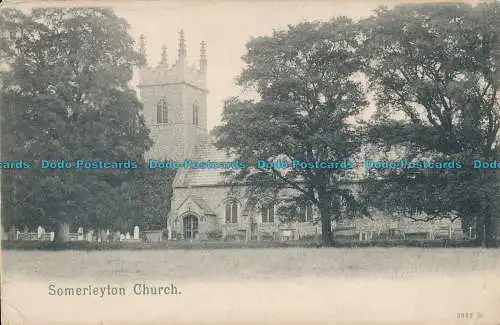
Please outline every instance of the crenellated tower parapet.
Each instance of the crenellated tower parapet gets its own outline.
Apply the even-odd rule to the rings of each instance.
[[[146,67],[140,70],[139,87],[149,85],[156,85],[168,83],[186,83],[194,86],[202,90],[207,91],[206,78],[205,73],[201,71],[196,67],[186,67],[182,68],[178,66],[175,65],[171,66],[158,66],[154,68]]]
[[[161,60],[155,68],[144,64],[139,70],[139,89],[144,108],[143,112],[147,124],[151,131],[151,135],[155,143],[149,155],[154,158],[182,159],[191,158],[194,154],[194,149],[207,135],[207,67],[206,46],[205,41],[201,43],[199,64],[189,65],[187,58],[187,48],[184,33],[181,29],[178,41],[178,52],[174,64],[169,64],[166,46],[161,47]],[[140,51],[145,58],[145,41],[142,36],[140,42],[141,47]]]
[[[207,67],[206,44],[203,40],[201,43],[199,64],[189,66],[187,59],[187,52],[184,35],[184,33],[181,29],[180,35],[178,53],[177,58],[174,64],[169,65],[167,61],[167,50],[165,46],[162,47],[161,62],[155,67],[146,66],[141,67],[139,75],[139,86],[154,85],[168,83],[187,83],[203,90],[207,91],[206,77],[207,71]],[[141,47],[140,51],[145,57],[145,40],[142,35],[140,41]]]

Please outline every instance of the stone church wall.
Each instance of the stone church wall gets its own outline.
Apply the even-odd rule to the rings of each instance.
[[[243,236],[247,239],[268,237],[279,238],[282,229],[293,229],[295,238],[306,236],[314,236],[320,234],[319,226],[309,222],[298,223],[300,222],[284,223],[280,222],[280,217],[277,210],[278,204],[275,208],[275,218],[273,223],[262,223],[259,206],[247,206],[247,200],[242,189],[241,193],[236,194],[227,187],[214,185],[215,186],[202,186],[189,188],[179,187],[174,189],[172,200],[172,210],[170,214],[171,220],[167,221],[175,232],[182,234],[183,230],[182,218],[188,214],[195,214],[199,219],[199,239],[206,239],[211,233],[218,232],[229,238],[236,236]],[[234,201],[238,202],[238,222],[233,224],[227,224],[225,218],[225,204],[230,201]],[[202,198],[210,211],[208,213],[190,200],[193,197]]]

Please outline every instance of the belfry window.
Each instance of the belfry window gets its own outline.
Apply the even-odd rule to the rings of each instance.
[[[225,206],[225,217],[226,223],[237,223],[238,221],[238,206],[237,202],[227,202]]]
[[[261,212],[262,222],[265,223],[273,223],[274,221],[274,204],[272,203],[268,203],[270,204],[263,205],[261,208]]]
[[[193,125],[198,126],[199,122],[199,107],[196,103],[194,104],[193,105]]]
[[[157,113],[157,123],[160,124],[168,123],[168,103],[166,99],[167,98],[163,98],[157,102],[157,107],[156,105]]]

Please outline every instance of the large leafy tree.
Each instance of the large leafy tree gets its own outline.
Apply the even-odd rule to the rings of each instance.
[[[72,169],[48,171],[40,169],[38,162],[42,159],[72,161],[78,159],[112,161],[135,160],[139,163],[151,143],[136,94],[129,86],[134,66],[141,63],[142,59],[133,47],[133,41],[127,32],[128,24],[108,9],[81,8],[55,9],[34,9],[29,16],[14,10],[0,11],[0,25],[6,32],[2,39],[1,48],[6,69],[2,77],[2,160],[25,160],[34,163],[33,169],[2,173],[2,222],[6,225],[22,225],[53,224],[86,225],[102,228],[114,226],[132,211],[117,211],[132,194],[136,198],[135,213],[140,216],[154,200],[161,202],[169,200],[158,189],[138,201],[138,193],[146,190],[144,179],[170,182],[170,177],[147,175],[136,170],[101,169],[87,170]]]
[[[365,32],[365,44],[366,72],[377,102],[377,118],[366,125],[370,141],[381,149],[405,148],[409,159],[457,160],[466,164],[462,170],[454,173],[438,173],[428,171],[424,174],[416,175],[405,172],[392,173],[381,176],[390,182],[372,182],[366,198],[379,205],[394,207],[398,206],[410,211],[423,211],[434,217],[457,216],[461,218],[465,227],[471,225],[473,219],[477,220],[479,242],[492,243],[499,192],[497,175],[473,170],[472,159],[490,160],[498,159],[498,134],[500,127],[500,111],[498,92],[500,84],[498,63],[500,58],[500,5],[496,3],[486,3],[474,7],[467,4],[451,3],[446,4],[424,4],[400,5],[391,10],[380,8],[373,17],[361,22]]]
[[[327,23],[304,23],[289,27],[287,31],[275,31],[272,36],[255,38],[247,43],[247,53],[243,58],[247,66],[238,78],[239,85],[255,91],[259,98],[255,100],[231,99],[226,102],[223,113],[222,125],[215,129],[219,147],[235,152],[240,158],[253,164],[259,159],[267,161],[283,159],[288,161],[297,160],[310,162],[321,161],[341,161],[350,159],[359,151],[360,143],[355,130],[348,120],[360,112],[367,104],[360,82],[356,81],[355,75],[359,68],[360,61],[357,54],[359,35],[353,23],[348,18],[339,18]],[[316,168],[308,169],[296,168],[285,173],[276,168],[258,170],[252,169],[244,171],[236,177],[247,185],[250,198],[256,198],[265,193],[277,193],[283,189],[294,194],[294,202],[313,204],[319,209],[323,244],[332,245],[331,219],[339,216],[344,207],[360,207],[351,189],[338,180],[337,170]]]

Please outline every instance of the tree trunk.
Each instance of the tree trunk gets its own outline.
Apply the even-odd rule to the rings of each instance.
[[[476,219],[475,228],[475,245],[478,246],[483,246],[484,242],[484,227],[483,218],[482,216],[478,216]]]
[[[323,207],[320,208],[321,221],[322,241],[322,245],[328,247],[329,247],[333,246],[333,242],[331,226],[331,221],[330,210],[323,203]]]
[[[69,224],[64,222],[62,222],[58,224],[58,227],[56,235],[56,242],[61,243],[65,243],[69,241]]]
[[[477,235],[476,242],[477,246],[486,247],[486,248],[491,247],[496,247],[496,227],[495,223],[491,214],[487,213],[478,218],[476,233]]]
[[[495,233],[495,225],[492,219],[492,214],[487,214],[489,215],[485,216],[484,223],[484,247],[495,247],[496,242]]]
[[[499,247],[500,245],[500,217],[497,215],[493,215],[491,221],[491,236],[492,246],[495,247]]]

